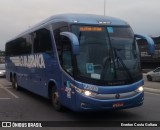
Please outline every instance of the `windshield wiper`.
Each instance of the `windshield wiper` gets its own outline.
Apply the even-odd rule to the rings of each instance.
[[[126,72],[131,80],[133,80],[133,79],[128,68],[126,66],[122,59],[122,58],[117,55],[117,50],[118,49],[114,48],[113,49],[115,55],[115,59],[116,58],[118,62],[117,63],[119,62],[123,67]]]
[[[116,79],[117,79],[116,71],[114,65],[115,67],[113,59],[111,58],[113,57],[108,56],[104,58],[103,63],[103,68],[102,72],[101,76],[102,74],[102,79],[104,79],[107,73],[106,73],[105,69],[108,69],[108,66],[110,70],[110,74],[112,73],[113,74],[113,78]],[[110,75],[110,76],[111,76],[112,75]]]

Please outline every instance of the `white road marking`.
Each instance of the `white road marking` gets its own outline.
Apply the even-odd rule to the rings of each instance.
[[[160,89],[158,89],[148,88],[144,87],[145,93],[146,91],[151,93],[160,94]]]
[[[9,90],[5,87],[2,87],[4,86],[0,84],[0,87],[10,94],[11,95],[16,98],[20,98],[19,97]]]
[[[145,93],[154,95],[159,96],[160,96],[160,94],[158,94],[150,92],[145,92]]]
[[[0,100],[7,100],[12,98],[0,98]]]
[[[5,87],[5,88],[9,89],[7,88],[13,88],[11,87]],[[4,89],[3,88],[3,87],[0,86],[0,88]]]

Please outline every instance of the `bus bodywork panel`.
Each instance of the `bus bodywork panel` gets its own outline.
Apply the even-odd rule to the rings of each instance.
[[[7,70],[6,77],[10,82],[12,80],[14,76],[16,76],[18,85],[21,87],[26,89],[32,92],[42,96],[48,98],[48,85],[50,81],[52,82],[57,81],[61,81],[61,72],[59,68],[59,65],[56,59],[56,56],[49,56],[48,54],[44,53],[40,53],[38,54],[24,55],[22,56],[8,57],[5,59],[7,64],[6,67]],[[61,86],[60,82],[55,82],[57,89],[60,85]],[[58,74],[58,75],[55,74],[59,73]],[[54,80],[54,81],[52,80],[53,78]]]

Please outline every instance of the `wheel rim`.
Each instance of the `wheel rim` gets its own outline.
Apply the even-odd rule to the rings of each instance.
[[[12,79],[12,85],[14,89],[15,87],[15,78]]]
[[[17,89],[18,91],[19,88],[16,77],[14,77],[12,83],[13,88]]]
[[[58,92],[54,92],[53,95],[52,99],[53,103],[53,105],[55,108],[59,108],[60,103],[59,105],[59,99]]]
[[[54,92],[53,97],[53,101],[56,106],[58,103],[58,96],[57,92]]]
[[[18,85],[15,79],[15,85],[14,85],[17,90],[18,87]]]

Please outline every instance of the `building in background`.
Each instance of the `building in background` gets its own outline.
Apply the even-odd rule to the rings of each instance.
[[[141,57],[141,63],[142,69],[154,69],[158,67],[160,67],[160,36],[158,37],[152,37],[153,41],[154,39],[155,45],[155,54],[153,55],[148,55],[147,52],[147,44],[145,40],[141,39],[140,39],[137,41],[138,43],[139,48]]]
[[[5,52],[4,51],[0,51],[0,63],[4,63],[6,61],[4,60]]]

